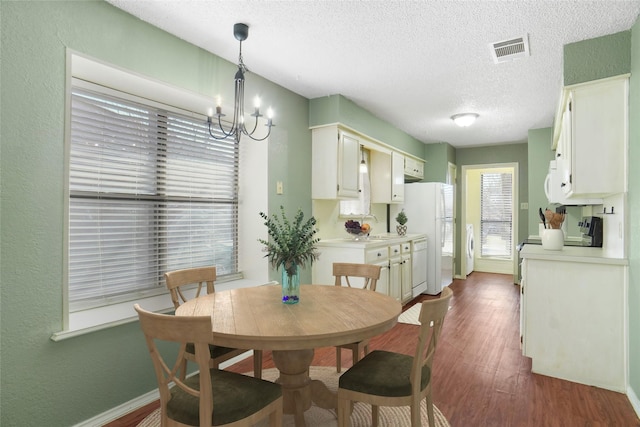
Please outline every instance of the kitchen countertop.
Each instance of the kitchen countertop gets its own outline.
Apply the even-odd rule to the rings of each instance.
[[[621,265],[628,265],[628,261],[626,258],[612,257],[603,248],[589,247],[565,246],[560,250],[550,250],[544,249],[541,245],[527,244],[520,250],[520,257],[526,259],[533,259],[554,261],[567,262],[596,263],[600,264]]]
[[[326,239],[321,239],[317,244],[318,247],[356,247],[360,248],[364,247],[368,248],[373,247],[387,246],[396,244],[400,244],[408,241],[420,239],[426,239],[426,234],[407,234],[404,236],[400,236],[396,234],[388,233],[390,234],[378,234],[371,236],[367,239],[354,240],[353,238],[349,237]]]

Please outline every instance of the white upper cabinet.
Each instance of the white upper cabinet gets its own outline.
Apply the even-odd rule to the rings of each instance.
[[[627,171],[628,121],[628,76],[625,75],[572,86],[565,88],[564,99],[556,128],[556,155],[557,165],[561,172],[561,186],[564,193],[569,199],[581,197],[603,197],[627,191],[626,175]]]
[[[371,169],[370,173],[371,185],[371,203],[400,203],[404,201],[404,163],[405,159],[402,154],[395,152],[390,153],[379,151],[371,151]]]
[[[359,197],[359,184],[360,142],[358,136],[339,129],[335,125],[312,129],[312,199],[354,199]]]
[[[421,180],[424,175],[424,161],[412,155],[404,153],[387,144],[373,139],[357,131],[339,124],[317,127],[312,129],[312,199],[358,199],[360,195],[360,166],[363,148],[370,152],[368,168],[371,187],[371,203],[402,203],[404,199],[404,180]],[[412,174],[410,179],[408,172]]]
[[[424,162],[414,159],[410,157],[404,157],[404,173],[406,181],[421,181],[424,177]]]

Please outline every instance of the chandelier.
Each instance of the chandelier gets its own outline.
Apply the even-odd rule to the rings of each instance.
[[[221,118],[227,116],[222,113],[221,100],[218,96],[215,115],[211,109],[207,121],[209,132],[212,138],[219,140],[226,139],[232,136],[238,143],[243,134],[256,141],[262,141],[269,137],[272,127],[275,126],[272,121],[273,117],[273,111],[270,107],[267,111],[267,121],[266,125],[268,129],[266,136],[259,138],[253,136],[257,129],[259,118],[264,116],[260,113],[260,99],[256,96],[254,103],[254,111],[250,116],[256,118],[251,131],[248,131],[244,120],[244,92],[245,74],[248,70],[243,61],[242,54],[242,42],[247,39],[249,27],[245,24],[237,22],[234,26],[234,36],[240,42],[239,55],[238,70],[235,75],[235,95],[233,117],[232,122],[228,128],[223,127]],[[213,123],[217,116],[217,124]],[[214,135],[214,128],[218,135]]]

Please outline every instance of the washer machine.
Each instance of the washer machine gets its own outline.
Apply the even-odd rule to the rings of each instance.
[[[474,233],[473,224],[466,224],[466,235],[467,239],[466,250],[466,275],[469,275],[474,269]]]

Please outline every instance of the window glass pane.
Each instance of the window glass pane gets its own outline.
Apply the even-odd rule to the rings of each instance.
[[[215,264],[219,277],[237,273],[237,229],[238,147],[233,139],[220,141],[210,137],[204,118],[198,119],[171,110],[144,105],[144,100],[132,101],[130,94],[121,98],[96,91],[73,87],[71,109],[71,142],[69,166],[69,233],[68,278],[70,311],[108,304],[123,298],[139,298],[148,292],[164,288],[164,271]]]
[[[512,209],[512,173],[481,173],[481,255],[488,257],[500,257],[511,259],[513,246],[512,229],[513,214]]]

